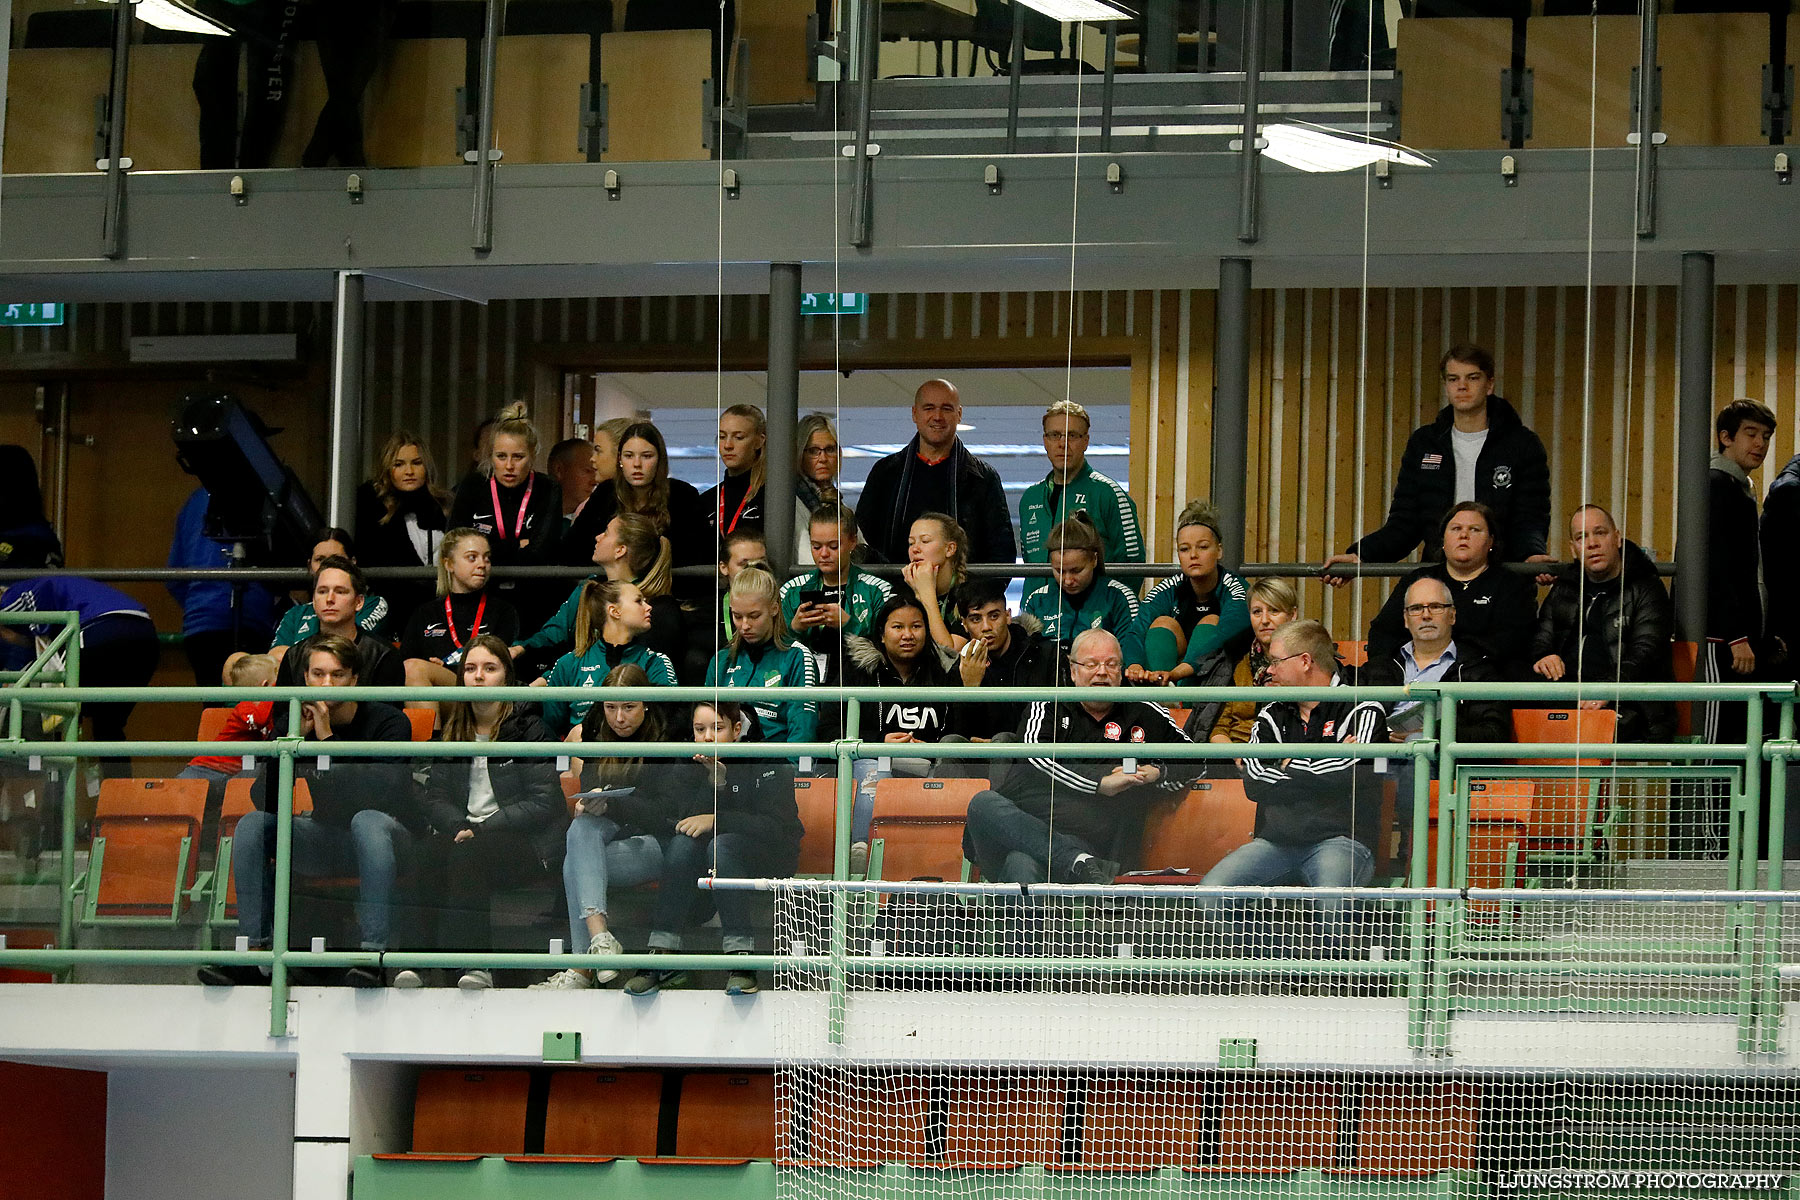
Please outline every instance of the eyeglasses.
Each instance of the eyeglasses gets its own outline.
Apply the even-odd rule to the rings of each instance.
[[[1099,660],[1080,660],[1070,659],[1072,665],[1088,670],[1121,671],[1123,666],[1122,660],[1114,658]]]
[[[831,446],[805,446],[803,453],[808,456],[832,456],[839,453],[839,448],[834,445]]]
[[[1408,616],[1437,615],[1453,610],[1453,604],[1438,602],[1425,603],[1406,605],[1403,609],[1404,614]]]
[[[1305,656],[1310,657],[1308,652],[1303,651],[1281,657],[1271,658],[1268,660],[1267,667],[1271,668],[1284,662],[1297,658]]]

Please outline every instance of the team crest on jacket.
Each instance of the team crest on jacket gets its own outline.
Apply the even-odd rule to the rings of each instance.
[[[1122,732],[1120,724],[1116,721],[1112,721],[1107,723],[1104,729],[1104,735],[1107,740],[1120,740]]]
[[[1328,720],[1321,731],[1321,737],[1330,737],[1334,735],[1335,725],[1335,720]]]
[[[1135,743],[1143,743],[1146,739],[1145,732],[1142,727],[1134,727],[1131,734],[1131,741]]]
[[[1512,469],[1508,466],[1500,466],[1495,468],[1492,475],[1492,483],[1495,488],[1504,488],[1509,487],[1512,481]]]

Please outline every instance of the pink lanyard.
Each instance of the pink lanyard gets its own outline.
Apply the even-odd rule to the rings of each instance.
[[[535,471],[528,478],[527,486],[517,514],[517,519],[511,537],[515,540],[519,540],[525,526],[535,481]],[[498,490],[497,482],[490,475],[490,491],[495,511],[496,532],[503,541],[508,536],[505,528]]]

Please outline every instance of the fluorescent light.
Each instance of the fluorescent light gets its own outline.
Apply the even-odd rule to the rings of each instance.
[[[1412,149],[1376,138],[1351,135],[1322,127],[1298,123],[1281,123],[1263,127],[1261,134],[1265,144],[1262,153],[1270,158],[1303,171],[1319,173],[1350,171],[1384,161],[1412,166],[1429,167],[1434,161]]]
[[[1016,0],[1028,7],[1061,22],[1101,22],[1134,19],[1136,14],[1124,5],[1111,0]]]
[[[227,27],[174,0],[130,0],[136,10],[135,15],[146,24],[165,30],[217,36],[229,36],[232,31]]]

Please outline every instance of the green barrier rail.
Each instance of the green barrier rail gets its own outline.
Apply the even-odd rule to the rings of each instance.
[[[1800,754],[1794,742],[1794,685],[1714,684],[1624,684],[1606,687],[1567,683],[1416,684],[1409,688],[1357,688],[1355,696],[1388,704],[1407,698],[1424,700],[1424,729],[1416,741],[1378,745],[1218,745],[1206,743],[1146,746],[1141,756],[1173,761],[1342,757],[1414,760],[1454,782],[1459,763],[1567,758],[1571,745],[1461,742],[1456,737],[1458,704],[1471,699],[1548,704],[1585,700],[1743,702],[1751,716],[1746,740],[1728,744],[1580,745],[1580,757],[1607,761],[1584,770],[1600,778],[1622,759],[1781,765]],[[675,688],[608,689],[608,698],[684,703],[722,698],[768,702],[792,700],[845,705],[844,738],[835,742],[729,744],[708,749],[721,758],[816,759],[834,765],[837,785],[834,875],[848,879],[854,761],[882,757],[989,760],[1115,758],[1132,743],[936,743],[921,755],[860,739],[861,706],[878,698],[963,703],[1138,700],[1194,704],[1217,700],[1315,700],[1343,698],[1345,688],[996,688]],[[364,966],[473,968],[594,967],[633,969],[649,964],[649,956],[289,951],[294,763],[319,757],[395,757],[394,743],[310,743],[292,736],[269,742],[230,743],[232,756],[276,760],[274,951],[72,950],[75,770],[64,771],[61,950],[0,949],[0,963],[64,970],[83,965],[252,963],[271,967],[271,1035],[285,1036],[288,972],[296,966]],[[186,740],[77,743],[78,722],[69,719],[57,740],[24,738],[23,714],[32,708],[68,713],[72,704],[112,701],[229,704],[247,700],[286,702],[290,729],[299,727],[300,705],[316,688],[99,688],[78,686],[79,628],[74,614],[0,614],[0,624],[61,625],[45,653],[8,686],[10,736],[0,739],[0,759],[140,757],[183,758],[219,753],[221,743]],[[1414,771],[1413,840],[1405,897],[1412,952],[1405,961],[1352,963],[1341,970],[1407,976],[1409,994],[1420,999],[1413,1023],[1419,1044],[1442,1050],[1448,1038],[1449,984],[1457,910],[1474,892],[1461,887],[1452,838],[1440,838],[1435,862],[1427,855],[1430,775],[1428,769]],[[1745,921],[1762,935],[1749,941],[1742,962],[1745,1052],[1773,1050],[1779,1036],[1779,904]],[[423,760],[500,752],[516,757],[678,759],[696,753],[693,743],[408,743],[399,756]],[[849,956],[847,905],[834,904],[830,943],[823,957],[691,955],[655,957],[656,965],[706,970],[829,965],[837,992],[847,974],[865,969]],[[1750,822],[1731,875],[1741,887],[1755,883],[1761,773],[1748,768],[1736,800]],[[1336,970],[1317,961],[1156,960],[1158,970]],[[1774,770],[1770,790],[1771,887],[1779,891],[1786,772]],[[334,700],[450,700],[454,690],[356,687],[331,690]],[[485,688],[484,700],[595,700],[592,688]],[[996,958],[906,960],[921,971],[1019,968],[1019,960]],[[1053,969],[1128,973],[1145,969],[1140,961],[1058,959]],[[43,687],[53,654],[66,651],[65,687]],[[1762,703],[1779,707],[1779,736],[1762,738]],[[1467,814],[1452,794],[1450,809]]]

